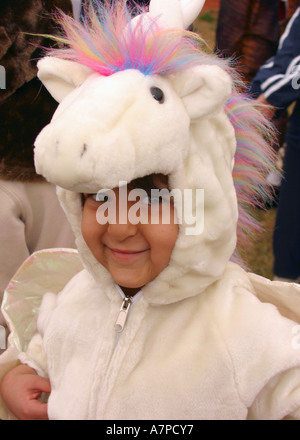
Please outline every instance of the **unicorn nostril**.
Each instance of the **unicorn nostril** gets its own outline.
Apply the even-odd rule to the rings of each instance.
[[[81,151],[80,157],[83,157],[84,153],[85,154],[87,150],[87,144],[85,143],[84,142],[83,147]]]

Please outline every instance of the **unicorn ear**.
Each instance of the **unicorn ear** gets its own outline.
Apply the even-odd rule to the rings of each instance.
[[[91,75],[93,71],[85,66],[75,62],[53,57],[45,57],[40,60],[37,65],[38,67],[38,77],[56,101],[60,103],[69,93],[84,82],[87,77]]]
[[[224,70],[217,66],[209,65],[203,65],[201,66],[197,66],[175,76],[174,81],[175,88],[181,97],[189,115],[192,120],[214,112],[223,106],[230,95],[232,86],[231,80],[229,76]]]

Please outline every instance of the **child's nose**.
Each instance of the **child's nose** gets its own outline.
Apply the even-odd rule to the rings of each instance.
[[[107,228],[107,232],[112,236],[120,240],[122,240],[135,235],[137,231],[137,225],[135,225],[127,221],[127,223],[119,223],[118,221],[115,223],[109,223]]]
[[[138,226],[136,223],[132,223],[130,220],[129,210],[132,203],[130,202],[124,205],[119,205],[119,201],[117,196],[116,213],[115,222],[110,222],[108,225],[108,232],[115,237],[120,239],[124,239],[130,236],[134,236],[137,232]]]

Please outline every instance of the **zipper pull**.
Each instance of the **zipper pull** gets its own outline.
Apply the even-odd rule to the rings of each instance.
[[[117,333],[118,333],[122,332],[126,322],[127,318],[132,302],[130,298],[129,297],[125,297],[122,303],[117,319],[115,325],[115,329]]]

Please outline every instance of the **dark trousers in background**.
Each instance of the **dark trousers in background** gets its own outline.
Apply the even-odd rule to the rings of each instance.
[[[288,129],[286,139],[287,144],[285,154],[283,169],[284,173],[280,189],[277,215],[273,241],[274,251],[274,272],[276,276],[285,278],[296,279],[300,278],[300,109],[291,116],[290,125]],[[296,107],[300,107],[299,103]]]

